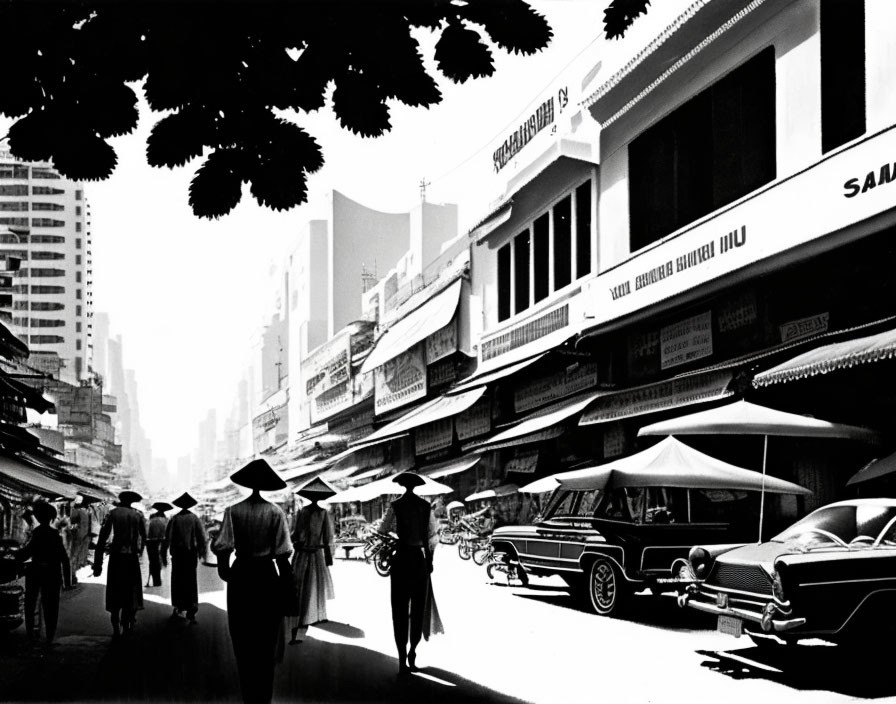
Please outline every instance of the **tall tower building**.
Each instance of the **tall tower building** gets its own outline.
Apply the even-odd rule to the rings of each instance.
[[[21,262],[12,291],[12,309],[2,310],[0,314],[11,314],[11,330],[37,353],[55,353],[61,361],[60,378],[73,384],[87,377],[90,364],[92,310],[90,213],[81,183],[62,178],[48,162],[24,162],[13,157],[5,145],[0,144],[0,258],[19,257]]]

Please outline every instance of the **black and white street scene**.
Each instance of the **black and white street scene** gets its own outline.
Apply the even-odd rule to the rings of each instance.
[[[660,704],[896,702],[890,645],[896,629],[896,1],[875,0],[1,0],[4,58],[0,72],[0,702]]]

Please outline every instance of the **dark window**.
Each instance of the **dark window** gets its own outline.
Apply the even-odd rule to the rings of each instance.
[[[31,318],[31,327],[63,327],[66,323],[62,320],[53,320],[49,319]]]
[[[28,186],[24,184],[17,184],[15,185],[0,185],[0,196],[17,196],[28,195]]]
[[[54,203],[39,202],[35,202],[32,206],[32,210],[37,211],[60,211],[64,210],[64,206],[62,204]]]
[[[76,206],[75,211],[76,216],[80,216],[82,214],[82,210],[81,206]]]
[[[554,290],[561,289],[570,283],[571,279],[571,197],[567,196],[553,208],[554,230]]]
[[[36,251],[32,253],[32,259],[37,260],[59,260],[65,258],[65,254],[60,252]]]
[[[82,247],[82,240],[79,238],[77,238],[76,241],[76,249],[81,249]]]
[[[62,220],[58,220],[50,218],[32,218],[32,226],[37,227],[61,227],[65,225],[65,222]]]
[[[82,307],[81,305],[77,305],[76,308],[76,315],[80,317],[82,314]]]
[[[76,350],[81,350],[82,348],[82,340],[79,338],[77,338],[76,341]]]
[[[30,291],[34,294],[64,294],[66,289],[62,286],[38,285],[33,285]]]
[[[23,165],[2,165],[0,168],[0,179],[28,179],[28,167]]]
[[[65,309],[63,303],[39,301],[37,302],[31,302],[31,311],[56,311]]]
[[[549,215],[545,213],[534,221],[533,228],[533,290],[535,303],[548,297],[549,289]]]
[[[32,243],[42,243],[46,244],[51,243],[64,243],[65,241],[64,236],[52,235],[34,235],[30,238]]]
[[[576,274],[577,278],[584,276],[591,273],[591,182],[590,180],[576,189]]]
[[[29,340],[29,344],[59,344],[64,342],[64,337],[53,335],[30,335]]]
[[[637,250],[764,185],[775,177],[775,81],[774,47],[769,47],[690,100],[631,142],[629,149],[631,251]]]
[[[45,186],[32,186],[32,194],[37,195],[60,195],[65,193],[63,189]]]
[[[514,238],[514,259],[515,293],[514,298],[515,308],[514,312],[518,313],[529,307],[529,290],[530,286],[529,275],[530,245],[530,233],[528,229]]]
[[[822,0],[820,17],[821,65],[822,152],[825,153],[865,133],[866,129],[865,60],[865,15],[864,2],[855,0]]]
[[[82,256],[80,255],[76,255],[75,261],[76,265],[80,265],[82,262]]]
[[[32,268],[30,271],[30,276],[43,278],[48,277],[60,277],[65,275],[65,271],[60,269],[46,268]],[[27,269],[25,275],[28,275]]]
[[[60,175],[45,168],[41,167],[35,167],[32,171],[32,179],[60,179]]]
[[[75,199],[79,201],[82,200],[82,190],[78,189],[75,193]]]
[[[82,230],[82,225],[80,221],[78,221],[74,224],[76,225],[76,230],[77,232],[81,232]]]
[[[511,246],[509,243],[499,248],[497,256],[498,284],[498,320],[501,321],[508,319],[511,315]]]
[[[0,211],[29,211],[29,202],[8,201],[10,202],[0,202]]]
[[[82,280],[82,275],[81,271],[76,271],[76,282],[80,283]]]
[[[28,217],[0,217],[0,225],[28,226]]]
[[[82,299],[82,291],[81,289],[77,289],[76,292],[76,299]]]

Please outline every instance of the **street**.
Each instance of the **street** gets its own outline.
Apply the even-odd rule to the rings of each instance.
[[[393,701],[668,702],[843,701],[896,695],[896,681],[874,675],[874,665],[825,645],[759,649],[747,639],[736,640],[713,632],[713,621],[678,609],[671,598],[639,597],[631,620],[601,618],[576,605],[557,580],[536,578],[528,589],[488,582],[484,568],[460,560],[452,545],[437,550],[434,589],[447,633],[421,645],[418,664],[424,669],[408,682],[397,681],[388,603],[389,582],[359,559],[337,559],[333,571],[338,599],[330,603],[329,622],[310,628],[305,642],[287,647],[285,661],[277,670],[275,700],[365,702]],[[136,634],[113,646],[103,600],[102,579],[86,578],[76,590],[64,594],[56,646],[47,651],[39,645],[28,646],[23,627],[1,639],[0,690],[5,701],[236,701],[240,695],[227,629],[223,586],[212,566],[201,569],[201,607],[197,627],[170,617],[166,569],[163,588],[145,588],[145,610],[139,614]]]

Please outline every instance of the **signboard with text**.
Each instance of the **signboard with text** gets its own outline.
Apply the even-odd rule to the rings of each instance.
[[[424,345],[420,343],[374,370],[375,404],[375,412],[379,414],[391,409],[400,407],[426,396],[427,388],[427,373],[424,357]]]
[[[522,413],[550,403],[576,393],[596,386],[598,379],[597,364],[579,364],[574,367],[520,386],[514,393],[514,409],[516,413]]]
[[[661,369],[666,369],[693,361],[711,355],[713,350],[711,312],[707,312],[661,328],[660,339]]]

